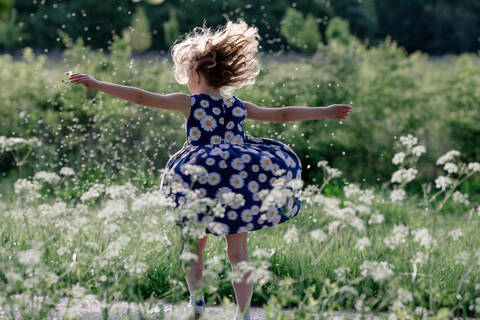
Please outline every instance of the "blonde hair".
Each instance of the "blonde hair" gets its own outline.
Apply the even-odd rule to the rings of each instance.
[[[227,20],[227,24],[215,30],[206,27],[204,24],[202,28],[198,27],[186,35],[182,41],[177,40],[173,46],[171,51],[174,64],[175,77],[178,83],[187,84],[190,71],[194,70],[202,74],[206,79],[209,85],[217,89],[220,88],[226,92],[231,92],[235,89],[249,84],[253,84],[260,70],[259,62],[255,59],[255,55],[258,50],[258,39],[260,39],[257,27],[249,27],[242,19],[235,23]]]

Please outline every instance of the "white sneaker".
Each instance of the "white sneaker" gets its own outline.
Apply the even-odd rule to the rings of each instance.
[[[193,312],[194,317],[195,319],[199,319],[204,313],[205,309],[205,303],[203,299],[193,304],[189,301],[187,305],[187,309],[189,312]]]

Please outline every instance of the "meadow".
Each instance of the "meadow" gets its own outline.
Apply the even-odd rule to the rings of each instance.
[[[249,234],[250,263],[241,270],[251,271],[255,286],[252,304],[265,307],[268,319],[306,319],[311,311],[326,317],[332,310],[354,310],[360,314],[381,311],[387,319],[448,319],[455,315],[480,315],[480,162],[478,93],[476,89],[480,76],[475,72],[480,60],[474,53],[434,62],[422,53],[408,55],[391,40],[370,49],[349,35],[319,47],[315,54],[286,61],[280,57],[261,56],[264,67],[255,86],[239,90],[234,94],[270,107],[282,105],[325,105],[347,101],[354,106],[350,118],[344,122],[316,121],[283,124],[245,123],[245,129],[254,136],[278,138],[295,149],[303,162],[305,183],[299,192],[303,201],[302,213],[291,222]],[[0,305],[11,310],[17,307],[23,318],[44,319],[60,298],[96,298],[103,302],[105,319],[114,299],[156,304],[159,299],[180,303],[189,297],[180,263],[195,257],[182,254],[181,230],[174,225],[175,217],[203,203],[193,196],[185,211],[167,211],[168,201],[159,189],[162,170],[168,157],[181,147],[185,138],[182,116],[167,111],[153,110],[64,82],[66,70],[91,74],[100,80],[136,86],[147,90],[164,93],[187,90],[174,82],[170,63],[165,60],[133,61],[128,40],[116,37],[108,56],[63,36],[66,47],[61,64],[49,65],[44,55],[36,56],[26,47],[23,61],[15,61],[7,54],[0,57],[1,102],[0,153],[0,217]],[[207,304],[231,304],[234,294],[230,281],[239,275],[230,269],[223,238],[210,236],[206,250],[205,293]],[[282,202],[282,189],[264,196]],[[78,318],[79,310],[71,304],[69,318]],[[281,307],[293,309],[293,315],[282,314]]]

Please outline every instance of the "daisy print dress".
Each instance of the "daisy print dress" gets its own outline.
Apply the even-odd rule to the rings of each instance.
[[[241,100],[234,96],[229,98],[219,98],[203,94],[191,95],[191,112],[186,124],[186,141],[183,147],[168,160],[161,184],[162,189],[170,182],[164,177],[167,171],[171,171],[174,180],[189,188],[191,184],[190,175],[185,174],[185,163],[204,167],[208,173],[195,181],[192,189],[197,191],[200,197],[207,197],[221,201],[223,192],[241,193],[245,200],[243,204],[231,204],[226,207],[224,217],[215,217],[197,212],[197,219],[206,222],[206,232],[216,235],[233,234],[252,231],[277,225],[297,216],[301,209],[298,189],[282,208],[272,207],[267,211],[261,212],[260,208],[265,197],[260,196],[259,191],[266,189],[271,190],[275,181],[279,176],[274,174],[279,170],[284,169],[282,176],[288,179],[301,179],[301,161],[291,148],[282,142],[270,138],[254,137],[244,131],[242,123],[246,118],[246,109]],[[169,196],[175,203],[175,207],[185,200],[184,193],[170,190]],[[182,226],[181,220],[177,225]]]

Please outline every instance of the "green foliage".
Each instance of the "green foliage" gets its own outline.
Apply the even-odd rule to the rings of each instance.
[[[178,37],[180,35],[179,28],[179,23],[177,19],[176,11],[172,8],[169,12],[169,17],[168,21],[164,22],[163,26],[164,30],[164,37],[165,43],[168,47],[171,46]]]
[[[9,16],[9,13],[13,5],[14,1],[12,0],[0,0],[0,20],[7,20]]]
[[[144,8],[143,6],[138,6],[136,11],[132,17],[132,27],[128,29],[124,29],[123,32],[128,34],[128,36],[130,39],[132,50],[135,52],[141,52],[145,51],[151,47],[152,41],[152,36],[150,30],[150,24]]]
[[[328,26],[326,30],[326,37],[329,42],[335,40],[339,42],[344,45],[348,45],[352,37],[350,33],[348,21],[345,20],[339,17],[334,17],[329,21]]]
[[[9,48],[18,43],[21,38],[26,36],[22,31],[24,26],[17,24],[16,25],[17,11],[14,9],[11,10],[10,18],[6,21],[0,18],[0,47]]]
[[[288,8],[281,23],[281,33],[287,40],[289,44],[303,51],[310,52],[314,51],[321,40],[321,37],[315,17],[310,14],[309,13],[305,19],[302,13],[292,8]]]

